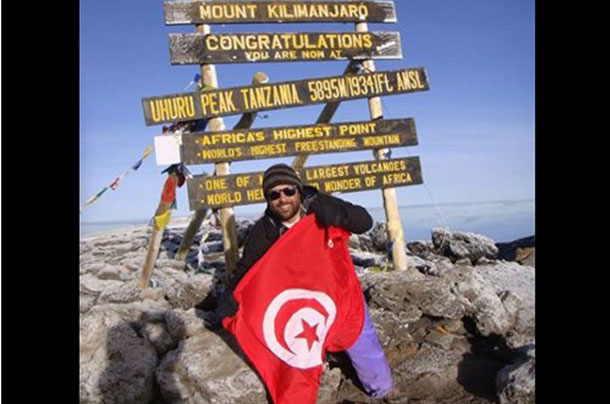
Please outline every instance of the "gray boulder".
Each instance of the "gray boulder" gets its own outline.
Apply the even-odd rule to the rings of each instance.
[[[464,315],[464,310],[457,297],[453,292],[450,282],[442,277],[428,277],[416,271],[407,271],[380,273],[371,273],[363,275],[361,279],[363,289],[370,298],[369,304],[372,308],[377,307],[398,314],[404,311],[413,311],[413,305],[424,314],[435,317],[454,318],[459,318]]]
[[[166,298],[174,308],[181,308],[187,310],[204,300],[207,295],[212,292],[213,284],[213,276],[206,274],[197,274],[189,275],[183,271],[165,267],[161,267],[158,271],[153,272],[152,278],[159,282],[159,286],[164,292]]]
[[[127,282],[120,285],[115,286],[104,289],[98,298],[97,304],[114,303],[127,303],[135,301],[139,299],[142,288],[141,290],[135,280],[131,282]]]
[[[207,319],[211,314],[193,308],[188,310],[178,309],[170,310],[165,313],[165,321],[168,332],[175,341],[179,341],[188,338],[205,331]]]
[[[505,336],[509,347],[515,348],[533,343],[535,336],[535,272],[532,267],[524,266],[514,262],[497,261],[494,265],[484,265],[475,267],[476,272],[489,284],[493,287],[498,296],[503,296],[503,303],[510,312],[514,312],[515,317],[513,327],[509,330]],[[513,296],[506,296],[509,291]]]
[[[157,364],[157,356],[154,348],[143,338],[139,337],[133,328],[116,313],[112,311],[98,311],[83,315],[80,324],[80,404],[104,403],[146,404],[150,402],[153,396],[153,384],[154,370]]]
[[[383,267],[386,261],[384,255],[367,252],[360,251],[356,250],[350,250],[350,254],[354,265],[359,266],[364,268],[375,267]]]
[[[175,350],[169,352],[162,361],[156,371],[156,378],[159,385],[161,394],[167,403],[196,404],[216,403],[257,404],[266,402],[266,394],[263,385],[254,371],[247,365],[242,356],[235,353],[220,336],[212,332],[206,330],[180,342]],[[226,339],[228,334],[221,331]]]
[[[498,255],[498,249],[493,240],[484,236],[472,233],[456,231],[452,232],[446,229],[440,228],[432,229],[432,240],[436,253],[448,257],[454,262],[460,259],[466,258],[474,263],[482,257],[493,259]]]
[[[471,267],[461,266],[456,268],[447,276],[451,281],[455,295],[468,315],[474,319],[478,330],[484,337],[493,334],[505,335],[514,324],[516,316],[514,305],[506,307],[493,286]],[[512,309],[511,313],[506,309]]]
[[[377,250],[385,252],[387,248],[388,243],[387,228],[387,224],[384,222],[377,222],[372,229],[368,233],[372,242],[373,247]]]
[[[526,357],[520,358],[514,363],[503,368],[497,373],[496,380],[496,387],[501,404],[535,404],[535,348],[530,348]]]

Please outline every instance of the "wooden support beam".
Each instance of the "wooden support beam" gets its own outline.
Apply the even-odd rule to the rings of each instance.
[[[185,232],[180,246],[175,258],[175,260],[184,262],[192,244],[196,234],[202,223],[207,213],[207,209],[195,210],[195,214],[191,220]],[[257,114],[258,113],[254,112],[243,114],[243,115],[233,129],[236,130],[250,128],[254,121]],[[260,84],[268,82],[268,76],[263,72],[258,72],[253,76],[252,84]]]
[[[223,239],[223,244],[225,256],[226,273],[229,276],[234,272],[238,257],[238,248],[235,217],[233,208],[223,208],[219,210]],[[200,67],[203,85],[218,89],[218,79],[215,65],[211,64],[201,64]],[[225,130],[225,125],[222,117],[214,117],[209,120],[208,126],[210,131],[220,131]],[[229,162],[215,164],[215,175],[230,175]],[[197,32],[205,35],[211,33],[210,25],[204,24],[196,25]]]
[[[171,214],[171,208],[173,201],[164,201],[163,194],[166,190],[164,185],[161,199],[155,212],[153,220],[154,222],[150,240],[144,265],[142,271],[139,285],[141,289],[146,289],[150,281],[156,260],[159,253],[163,233],[166,225],[169,221]],[[167,215],[164,221],[158,221],[157,218],[163,217],[163,215]],[[168,173],[166,182],[175,174]],[[173,183],[173,192],[175,195],[176,182],[175,180]]]
[[[407,270],[406,253],[406,248],[404,235],[395,188],[387,188],[382,190],[383,199],[386,217],[387,229],[388,237],[392,244],[392,257],[394,266],[394,270]],[[372,120],[383,118],[383,111],[380,97],[373,97],[368,100],[369,106],[370,116]],[[361,62],[367,73],[375,72],[375,65],[373,61],[369,59]],[[376,159],[381,160],[387,159],[388,149],[378,149],[373,152]],[[355,23],[356,32],[368,32],[368,25],[365,21],[361,23]]]

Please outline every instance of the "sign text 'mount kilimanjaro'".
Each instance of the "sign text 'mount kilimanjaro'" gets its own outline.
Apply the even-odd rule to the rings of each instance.
[[[188,165],[216,162],[272,158],[277,157],[353,151],[360,150],[417,145],[417,136],[413,118],[404,119],[368,121],[267,128],[232,131],[193,133],[182,134],[180,152],[181,162]]]
[[[348,192],[422,184],[423,182],[419,157],[383,160],[310,167],[296,170],[304,184],[313,186],[325,193]],[[194,210],[260,203],[265,201],[262,186],[263,172],[250,173],[221,176],[209,176],[199,175],[187,180],[187,184],[190,210]]]
[[[170,59],[171,64],[197,64],[210,63],[214,64],[256,62],[280,62],[303,61],[380,59],[402,59],[400,36],[399,32],[309,32],[307,33],[251,33],[209,34],[193,33],[169,35]]]
[[[164,2],[165,23],[169,25],[184,24],[208,24],[249,23],[332,22],[396,22],[396,14],[393,1],[362,1],[356,2],[334,1],[222,1],[206,2],[201,1],[191,2]]]
[[[185,121],[259,111],[294,107],[322,103],[327,103],[355,99],[415,92],[428,90],[429,86],[425,68],[415,68],[350,75],[319,78],[212,90],[142,98],[142,102],[146,125],[153,125],[177,121]]]

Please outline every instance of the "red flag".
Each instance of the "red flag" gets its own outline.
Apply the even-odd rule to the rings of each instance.
[[[163,203],[171,203],[175,200],[176,192],[176,188],[177,178],[172,175],[168,175],[168,176],[164,185],[161,198]]]
[[[316,221],[314,215],[308,215],[283,235],[247,273],[235,289],[234,296],[239,308],[234,317],[223,319],[223,326],[235,335],[242,349],[254,365],[264,381],[274,402],[278,404],[315,404],[326,351],[342,351],[352,347],[360,334],[364,319],[364,302],[361,288],[348,249],[349,232],[337,227],[322,228]]]

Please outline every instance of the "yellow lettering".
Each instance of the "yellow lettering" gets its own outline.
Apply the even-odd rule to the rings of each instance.
[[[227,189],[226,179],[224,178],[210,178],[212,179],[207,179],[204,184],[205,189],[208,191],[223,190]]]
[[[236,191],[232,193],[226,192],[224,193],[206,194],[206,201],[208,205],[215,206],[231,205],[242,202],[242,195],[240,191]]]
[[[402,142],[399,135],[382,135],[380,136],[375,136],[367,137],[363,138],[363,146],[370,147],[374,147],[392,145],[398,145]]]
[[[341,192],[360,189],[362,188],[361,178],[352,178],[348,179],[338,180],[332,181],[328,181],[324,183],[324,191],[328,193],[333,192]]]
[[[263,189],[261,188],[256,188],[258,189],[254,189],[248,190],[246,192],[246,199],[250,202],[259,201],[264,200],[264,196]]]

